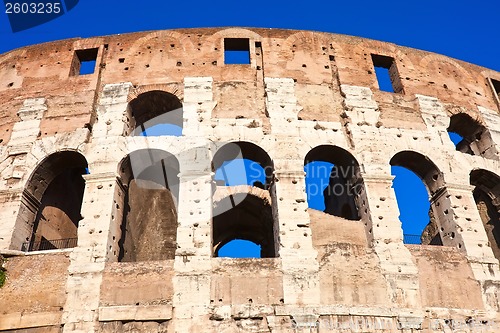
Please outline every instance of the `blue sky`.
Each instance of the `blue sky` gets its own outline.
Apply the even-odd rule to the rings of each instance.
[[[0,54],[21,46],[67,38],[96,36],[148,30],[220,26],[239,26],[314,30],[360,36],[439,53],[500,71],[500,36],[497,24],[500,13],[500,1],[431,1],[427,0],[413,1],[323,1],[311,0],[306,2],[282,1],[253,2],[219,1],[170,1],[158,0],[124,1],[81,0],[74,9],[54,20],[34,28],[16,33],[12,33],[4,9],[0,13]],[[398,200],[406,196],[414,201],[416,189],[406,190],[406,186],[401,186],[401,190],[397,189]],[[411,219],[421,220],[426,217],[417,217],[410,211],[403,214],[411,217],[406,224],[415,226],[406,233],[415,233],[419,230]],[[412,179],[398,174],[395,182]]]
[[[0,14],[0,53],[17,47],[41,42],[74,37],[85,37],[148,30],[216,26],[239,26],[317,30],[366,37],[444,54],[500,71],[500,63],[498,59],[500,48],[497,22],[500,11],[500,3],[496,1],[432,1],[428,0],[412,1],[322,1],[312,0],[305,2],[299,1],[240,2],[223,0],[215,2],[201,1],[166,1],[158,0],[124,1],[80,0],[77,6],[66,14],[50,22],[32,29],[12,34],[4,9]]]

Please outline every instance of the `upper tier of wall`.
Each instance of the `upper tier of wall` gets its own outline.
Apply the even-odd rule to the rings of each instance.
[[[43,137],[92,125],[94,118],[95,102],[101,93],[99,88],[108,83],[130,82],[137,88],[136,95],[159,84],[163,90],[176,91],[182,96],[184,77],[210,76],[214,81],[214,99],[219,102],[212,116],[228,118],[242,116],[249,118],[265,117],[263,77],[285,77],[294,79],[298,103],[302,108],[298,119],[311,120],[338,121],[341,110],[342,97],[337,84],[371,87],[381,111],[381,119],[386,127],[424,128],[424,123],[419,115],[409,111],[415,108],[415,94],[438,97],[441,102],[466,109],[474,114],[477,105],[497,111],[497,97],[487,78],[500,80],[500,73],[444,56],[383,42],[356,37],[317,32],[269,29],[219,28],[215,29],[187,29],[146,32],[81,39],[70,39],[16,49],[0,56],[0,143],[9,141],[13,125],[17,120],[17,113],[26,98],[47,97],[47,107],[40,126],[40,135]],[[402,91],[396,95],[379,91],[370,54],[392,57],[395,61]],[[224,65],[224,38],[249,38],[251,65]],[[92,75],[75,75],[76,51],[98,48],[96,70]]]

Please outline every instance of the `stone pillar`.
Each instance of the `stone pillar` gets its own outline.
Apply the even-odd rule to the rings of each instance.
[[[119,229],[121,218],[117,208],[116,195],[123,195],[122,189],[117,183],[115,173],[104,173],[100,174],[84,175],[86,183],[82,206],[83,218],[79,223],[78,232],[78,246],[74,249],[70,256],[69,276],[66,285],[67,300],[64,309],[63,320],[65,324],[63,332],[94,332],[98,318],[98,312],[102,274],[107,260],[118,248],[118,241],[121,236],[115,232]]]
[[[366,201],[361,213],[363,219],[366,225],[367,238],[379,258],[381,266],[381,271],[387,279],[388,290],[393,292],[389,297],[396,306],[405,308],[420,307],[418,271],[412,259],[412,255],[403,243],[403,232],[401,223],[399,219],[399,211],[394,191],[391,186],[393,177],[390,173],[390,168],[381,156],[382,148],[369,142],[368,135],[376,135],[380,113],[372,92],[370,88],[346,85],[341,85],[341,90],[344,96],[344,105],[346,114],[351,121],[346,124],[350,134],[351,142],[360,152],[362,159],[360,168],[366,191]],[[368,134],[361,130],[362,125]]]
[[[17,113],[20,120],[14,124],[10,140],[7,144],[6,150],[7,158],[0,166],[3,176],[1,189],[2,191],[2,197],[7,198],[7,200],[0,199],[0,219],[2,222],[0,228],[0,246],[5,249],[20,250],[23,242],[31,235],[34,221],[26,220],[19,224],[23,218],[23,209],[33,210],[31,214],[26,214],[30,219],[34,212],[38,209],[39,203],[35,198],[24,198],[26,204],[22,204],[23,197],[22,194],[25,184],[21,180],[28,180],[29,176],[27,162],[27,154],[31,151],[33,144],[38,138],[40,130],[40,124],[44,113],[47,109],[46,98],[32,98],[24,100],[23,105]]]
[[[39,203],[34,197],[32,205],[28,202],[24,205],[21,204],[22,196],[22,189],[17,189],[15,190],[8,190],[0,191],[0,221],[3,221],[0,224],[0,249],[21,250],[21,244],[26,241],[24,235],[30,235],[32,231],[32,225],[33,221],[27,221],[21,225],[20,224],[16,225],[17,218],[19,214],[23,215],[23,212],[18,210],[28,209],[32,212],[26,215],[32,216],[38,207]],[[16,229],[16,227],[25,229],[21,231]]]
[[[183,112],[184,123],[183,126],[183,136],[192,137],[207,137],[211,132],[211,119],[212,111],[215,107],[216,103],[213,99],[212,85],[213,81],[212,77],[186,77],[184,80],[184,89]]]
[[[123,142],[119,140],[128,130],[129,120],[125,119],[128,102],[127,98],[131,84],[126,83],[104,85],[98,107],[97,115],[98,119],[93,128],[93,140],[86,150],[90,152],[88,157],[91,174],[83,176],[86,182],[81,212],[84,218],[79,222],[78,235],[78,247],[74,248],[70,258],[69,275],[66,286],[67,297],[63,319],[65,323],[63,332],[96,332],[102,275],[106,261],[115,261],[119,253],[119,247],[118,242],[121,236],[120,226],[122,221],[125,192],[116,175],[120,153],[116,148],[117,144],[124,151]]]
[[[298,116],[299,108],[295,94],[294,82],[292,78],[265,78],[266,102],[266,107],[270,117],[271,133],[276,139],[273,156],[275,182],[270,194],[273,202],[273,216],[275,223],[275,230],[279,230],[279,255],[281,259],[284,276],[283,286],[285,304],[320,304],[319,279],[319,265],[316,259],[317,253],[312,244],[312,238],[309,215],[307,211],[307,196],[305,192],[305,180],[303,156],[299,156],[297,150],[290,148],[298,145],[293,135],[299,136]]]
[[[196,147],[182,152],[180,161],[181,171],[179,178],[180,183],[179,190],[178,219],[177,238],[178,248],[176,252],[176,259],[182,259],[183,265],[187,256],[196,256],[205,260],[211,256],[211,237],[212,209],[212,192],[213,190],[209,151],[209,147]]]
[[[403,243],[403,233],[401,223],[399,219],[399,211],[394,191],[391,186],[393,178],[390,174],[365,174],[362,175],[364,181],[369,210],[368,219],[368,239],[372,239],[372,245],[380,261],[382,272],[387,279],[388,289],[394,291],[390,298],[396,306],[407,308],[418,308],[420,304],[418,270],[412,259],[412,255]]]
[[[299,304],[316,305],[320,303],[319,265],[317,261],[317,251],[313,248],[312,239],[312,233],[310,227],[310,218],[308,212],[307,195],[305,191],[305,176],[302,159],[289,160],[281,159],[275,161],[275,193],[271,193],[273,204],[274,215],[279,229],[279,255],[281,259],[284,274],[283,283],[285,304]]]
[[[191,145],[186,145],[186,149],[178,154],[180,167],[177,242],[177,247],[174,265],[175,273],[173,280],[174,292],[173,303],[176,332],[192,332],[191,325],[196,325],[198,322],[197,318],[205,317],[210,303],[211,280],[212,228],[212,193],[213,189],[212,180],[210,148],[207,143],[198,143]]]
[[[174,293],[173,301],[176,332],[191,332],[191,325],[196,324],[196,317],[203,317],[206,313],[206,309],[210,304],[211,246],[212,223],[211,214],[212,210],[211,189],[212,178],[210,172],[195,172],[191,170],[187,170],[181,165],[180,186],[179,197],[177,239],[178,246],[174,263],[175,275],[173,279]]]
[[[500,295],[500,278],[499,261],[495,258],[489,243],[488,238],[474,200],[473,191],[474,187],[469,185],[452,184],[447,182],[446,193],[445,195],[449,206],[441,208],[441,212],[444,216],[452,219],[453,223],[444,226],[443,237],[449,242],[463,251],[466,255],[474,276],[482,286],[482,294],[485,308],[490,311],[499,311],[498,299]]]
[[[485,125],[488,130],[488,134],[491,139],[493,146],[483,155],[487,155],[491,158],[498,159],[498,153],[500,149],[499,147],[500,143],[500,117],[497,111],[492,110],[479,106],[478,105],[478,109],[482,115],[484,120]]]

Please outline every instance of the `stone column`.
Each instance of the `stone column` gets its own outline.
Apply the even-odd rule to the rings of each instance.
[[[197,325],[197,318],[205,317],[210,304],[212,243],[211,239],[212,231],[212,177],[210,147],[207,140],[200,137],[206,137],[211,129],[210,124],[211,111],[216,106],[212,99],[212,78],[185,78],[185,84],[183,110],[184,120],[183,134],[186,144],[184,150],[177,154],[180,166],[178,212],[177,247],[174,265],[175,275],[173,279],[174,293],[173,301],[175,324],[175,331],[188,333],[192,331],[191,325]]]
[[[497,159],[499,158],[500,132],[500,117],[497,111],[492,110],[479,106],[478,107],[478,111],[482,114],[486,128],[488,129],[488,133],[482,135],[488,135],[491,139],[493,146],[486,150],[483,156],[488,156],[491,158]]]
[[[30,175],[27,172],[27,154],[31,151],[33,144],[38,138],[40,130],[40,125],[43,114],[47,109],[46,98],[32,98],[24,100],[23,105],[17,113],[20,120],[14,124],[11,136],[6,148],[6,153],[8,157],[0,166],[4,179],[0,180],[5,183],[1,186],[2,194],[8,200],[0,201],[0,219],[2,222],[0,228],[0,246],[5,249],[20,250],[23,242],[31,236],[33,225],[31,218],[36,212],[40,203],[34,198],[28,197],[24,198],[24,204],[22,204],[23,197],[22,194],[25,184],[21,180],[27,181]],[[23,210],[33,210],[31,214],[27,214],[29,220],[23,220]]]
[[[95,332],[97,326],[102,276],[106,261],[115,261],[119,253],[118,242],[121,236],[120,227],[123,215],[123,200],[125,193],[117,178],[116,172],[119,160],[120,153],[116,148],[118,144],[122,150],[124,143],[119,139],[126,133],[128,122],[125,118],[128,103],[127,98],[131,84],[126,83],[104,85],[97,111],[98,119],[93,128],[93,141],[87,148],[90,174],[83,176],[86,182],[81,212],[84,218],[79,222],[78,235],[78,245],[71,254],[70,258],[69,275],[66,286],[67,296],[63,318],[65,324],[63,332],[80,332],[84,333]]]
[[[6,190],[0,191],[0,221],[3,221],[0,224],[0,249],[21,250],[22,243],[26,242],[26,238],[22,236],[31,235],[33,221],[25,221],[24,223],[15,225],[19,214],[23,216],[23,210],[28,210],[31,212],[27,216],[33,216],[38,208],[39,202],[34,197],[31,203],[28,199],[25,204],[21,204],[22,200],[22,187],[15,190]],[[19,230],[19,228],[23,228],[25,230]]]
[[[390,297],[396,306],[408,308],[418,308],[420,304],[418,272],[417,268],[412,260],[412,255],[403,243],[403,233],[401,223],[399,219],[399,211],[394,191],[391,186],[393,178],[390,174],[370,174],[364,173],[362,176],[364,181],[369,210],[368,219],[368,239],[372,241],[372,245],[380,261],[382,272],[387,279],[388,289],[394,291]]]
[[[275,183],[270,192],[273,204],[273,216],[275,223],[275,231],[279,231],[279,255],[281,259],[284,276],[284,304],[320,304],[319,277],[319,265],[316,259],[317,253],[312,244],[312,238],[305,186],[305,178],[303,156],[299,156],[297,149],[291,148],[298,145],[293,136],[299,136],[298,115],[299,109],[295,93],[295,85],[292,78],[269,78],[265,77],[266,107],[270,117],[271,133],[275,138],[276,143],[273,149]]]
[[[116,196],[123,195],[123,189],[118,185],[115,173],[104,173],[100,174],[84,175],[86,183],[82,207],[83,217],[79,224],[78,231],[78,246],[74,249],[70,256],[69,274],[66,286],[67,297],[64,309],[63,320],[65,324],[63,332],[94,332],[98,318],[98,313],[102,275],[107,260],[116,258],[113,254],[117,254],[120,236],[117,232],[121,221],[121,213],[120,204],[116,202]]]
[[[174,265],[175,273],[173,280],[174,294],[173,301],[175,324],[175,331],[179,333],[183,332],[187,333],[191,332],[191,325],[196,324],[197,319],[206,316],[207,308],[210,304],[211,278],[211,248],[212,220],[211,216],[212,210],[212,178],[210,172],[200,170],[196,171],[191,169],[184,163],[195,163],[185,159],[181,164],[178,214],[177,247]],[[205,154],[209,153],[207,148]]]
[[[284,160],[285,159],[275,160],[275,193],[271,193],[273,204],[274,215],[279,231],[279,255],[281,259],[284,276],[283,287],[285,304],[299,304],[316,305],[320,303],[319,265],[317,261],[317,251],[313,248],[312,239],[312,233],[310,227],[310,219],[307,209],[307,195],[305,191],[305,176],[302,159]]]
[[[389,297],[396,306],[405,308],[420,307],[418,270],[412,260],[412,255],[403,243],[403,234],[402,227],[399,217],[399,211],[394,191],[391,186],[394,177],[390,174],[390,166],[383,164],[384,160],[381,156],[382,148],[372,144],[368,135],[376,135],[379,122],[380,112],[370,88],[346,85],[341,85],[341,90],[345,97],[344,102],[345,112],[350,120],[347,124],[351,141],[360,153],[361,175],[363,179],[366,192],[366,201],[361,214],[366,226],[367,237],[380,261],[382,274],[386,277],[389,291],[393,291]],[[365,128],[366,134],[360,127]]]
[[[489,244],[488,238],[474,200],[473,191],[474,187],[469,185],[452,184],[447,182],[446,192],[445,196],[447,200],[448,206],[442,207],[441,211],[442,217],[450,219],[452,223],[449,223],[443,226],[442,238],[446,241],[462,250],[466,255],[474,276],[482,286],[484,304],[487,310],[496,312],[500,310],[498,303],[498,299],[500,295],[500,277],[499,262],[494,256],[493,252]]]

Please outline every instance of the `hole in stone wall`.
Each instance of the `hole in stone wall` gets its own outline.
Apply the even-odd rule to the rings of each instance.
[[[93,74],[95,70],[98,52],[98,48],[90,48],[92,49],[75,50],[72,64],[71,73],[72,76],[82,75]]]
[[[145,149],[131,152],[120,164],[120,178],[125,189],[125,195],[114,198],[123,210],[120,239],[118,243],[120,250],[118,260],[130,262],[171,259],[175,257],[177,229],[177,208],[179,185],[179,164],[177,158],[166,151],[155,149]]]
[[[395,176],[392,186],[394,190],[400,213],[399,219],[402,223],[403,235],[403,240],[405,244],[413,244],[442,245],[441,237],[439,233],[439,225],[429,199],[429,193],[432,195],[440,190],[442,183],[442,175],[434,164],[424,156],[418,153],[409,151],[405,151],[395,154],[390,162],[391,166],[391,174]]]
[[[250,64],[250,46],[248,38],[224,38],[224,64]]]
[[[176,96],[170,93],[162,91],[152,91],[141,94],[130,102],[130,120],[131,126],[136,128],[130,135],[155,136],[169,135],[172,136],[181,136],[183,125],[183,114],[182,103]]]
[[[403,93],[403,88],[396,64],[394,58],[375,54],[371,54],[372,60],[375,71],[378,84],[381,91],[391,92],[398,93]]]
[[[21,245],[22,250],[29,251],[75,247],[77,242],[77,233],[79,221],[83,218],[80,213],[85,185],[82,175],[86,174],[87,162],[81,154],[73,151],[63,151],[53,154],[46,158],[34,171],[23,192],[23,199],[22,204],[26,208],[21,210],[17,220],[24,224],[26,220],[32,227],[32,235],[20,236],[19,238],[29,238],[29,242]],[[30,209],[26,209],[29,205]]]
[[[493,144],[488,130],[477,120],[464,113],[459,113],[450,117],[450,123],[447,130],[451,141],[455,144],[457,150],[464,153],[486,157],[494,157],[494,152],[492,149]]]
[[[470,184],[474,186],[473,195],[477,208],[493,252],[496,258],[500,260],[500,207],[498,199],[500,196],[500,177],[497,175],[489,171],[480,169],[475,169],[470,174]]]
[[[275,213],[273,204],[276,200],[274,191],[273,170],[273,164],[267,153],[259,147],[251,143],[245,142],[233,142],[220,147],[212,160],[212,166],[215,176],[216,187],[213,196],[213,221],[212,225],[213,231],[212,235],[213,253],[215,257],[222,256],[220,250],[224,248],[223,256],[235,258],[248,257],[261,258],[278,257],[277,234],[278,227],[274,219]],[[260,247],[259,256],[255,255],[255,246],[252,253],[248,253],[248,241]],[[233,245],[232,241],[237,241]]]
[[[497,99],[500,99],[500,81],[494,79],[490,79],[492,88],[494,92],[496,95]]]
[[[332,215],[341,217],[352,220],[359,220],[360,217],[358,212],[359,204],[359,195],[363,188],[362,180],[359,175],[359,166],[352,155],[348,152],[338,147],[334,146],[323,145],[312,149],[306,156],[304,165],[307,199],[309,208],[320,210]]]

